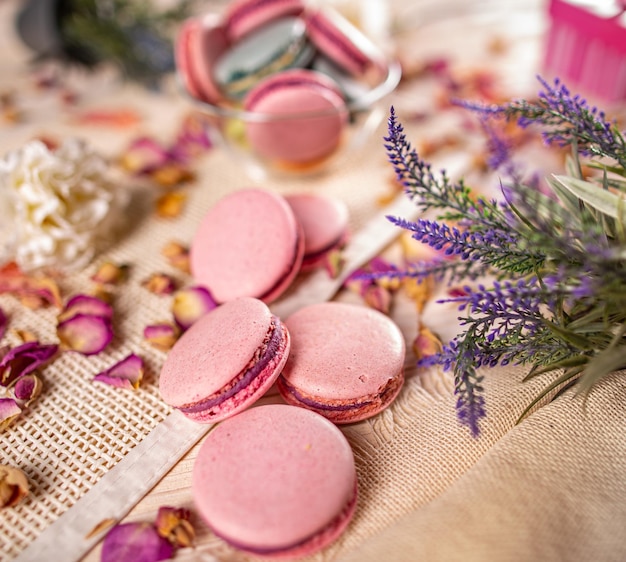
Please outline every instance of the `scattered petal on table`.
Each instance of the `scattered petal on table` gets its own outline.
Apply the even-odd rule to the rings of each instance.
[[[175,322],[181,329],[186,330],[201,317],[208,312],[216,308],[217,304],[211,294],[206,288],[200,286],[196,286],[178,291],[174,296],[172,307]]]
[[[141,120],[140,115],[133,109],[105,109],[101,110],[93,110],[85,111],[76,115],[74,119],[78,124],[91,126],[95,125],[100,126],[107,126],[115,128],[129,128],[138,124]]]
[[[165,351],[170,350],[180,336],[180,329],[176,326],[170,323],[163,323],[146,326],[143,334],[146,341],[156,348]]]
[[[11,466],[5,465],[0,465],[0,508],[11,507],[17,504],[29,494],[29,484],[25,475],[21,470]]]
[[[63,348],[81,353],[85,355],[91,355],[99,353],[105,349],[111,341],[113,337],[113,332],[110,320],[104,317],[79,313],[66,320],[63,321],[57,325],[57,336],[58,336]]]
[[[84,294],[78,294],[71,298],[66,304],[64,308],[58,317],[60,323],[79,314],[94,316],[98,316],[110,320],[113,315],[113,310],[111,305],[103,300],[97,297]]]
[[[2,431],[11,425],[20,414],[21,414],[22,410],[15,400],[11,398],[3,397],[5,398],[0,398],[0,431]]]
[[[176,241],[172,241],[165,245],[161,251],[161,252],[172,266],[186,273],[190,273],[189,254],[189,248]]]
[[[195,537],[195,531],[190,522],[191,512],[187,509],[164,506],[159,508],[155,523],[158,533],[169,541],[174,547],[187,547],[191,546]]]
[[[134,140],[126,149],[121,158],[121,163],[124,168],[131,173],[140,174],[149,173],[158,168],[164,165],[171,159],[168,150],[155,140],[149,137],[141,137]]]
[[[174,548],[168,540],[160,536],[153,524],[146,523],[128,523],[114,526],[103,540],[101,555],[101,562],[154,562],[170,558],[173,554]]]
[[[342,249],[335,249],[328,253],[325,257],[323,264],[331,279],[336,279],[341,272],[345,263],[345,260]]]
[[[37,341],[29,341],[9,349],[3,347],[0,360],[0,386],[8,386],[15,380],[20,377],[27,375],[40,367],[52,358],[58,352],[58,345],[54,344],[41,344]]]
[[[28,407],[40,394],[43,386],[40,378],[32,373],[19,377],[9,389],[10,395],[20,407]]]
[[[129,266],[125,264],[119,265],[108,261],[101,264],[96,272],[91,278],[95,283],[114,285],[124,281],[128,275]]]
[[[158,198],[156,204],[156,209],[157,215],[163,218],[177,218],[182,212],[187,196],[185,193],[178,191],[171,191]]]
[[[84,537],[86,540],[96,536],[105,531],[109,529],[114,525],[115,525],[117,520],[113,518],[105,518],[94,526]]]
[[[93,378],[94,382],[100,382],[121,388],[136,389],[140,386],[144,371],[143,363],[143,359],[135,354],[131,354],[108,369],[98,374]]]
[[[154,273],[142,282],[142,286],[151,292],[157,295],[168,295],[173,293],[177,287],[176,281],[173,277],[163,273]]]
[[[413,344],[413,350],[418,360],[421,359],[432,356],[441,352],[443,348],[442,342],[429,328],[421,326]]]
[[[62,304],[60,293],[57,283],[52,278],[36,275],[25,275],[13,261],[0,268],[0,293],[7,293],[22,299],[23,302],[31,308],[36,308],[39,306],[52,305],[60,308]]]

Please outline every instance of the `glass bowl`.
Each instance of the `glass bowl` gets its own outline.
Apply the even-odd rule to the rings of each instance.
[[[247,111],[235,106],[215,105],[195,98],[187,91],[179,80],[180,87],[196,108],[206,116],[212,141],[230,153],[236,165],[244,167],[248,176],[255,181],[263,180],[270,176],[314,175],[324,173],[345,154],[359,149],[384,118],[388,111],[379,103],[397,87],[401,77],[401,66],[396,60],[388,59],[381,70],[379,79],[345,102],[345,108],[333,108],[315,111],[304,108],[300,111],[278,114]],[[337,123],[336,140],[332,148],[320,157],[305,161],[297,161],[268,155],[263,146],[250,141],[250,132],[261,127],[272,136],[287,134],[294,145],[310,136],[312,130],[319,126],[328,126],[328,122]]]

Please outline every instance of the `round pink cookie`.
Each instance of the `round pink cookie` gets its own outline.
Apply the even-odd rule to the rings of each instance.
[[[307,32],[311,41],[320,51],[341,68],[355,76],[364,76],[372,69],[379,71],[383,64],[384,57],[379,49],[357,28],[336,12],[330,9],[310,11],[306,17]]]
[[[356,505],[357,483],[353,454],[349,444],[340,430],[327,420],[311,411],[283,404],[257,406],[222,423],[209,434],[199,451],[193,470],[192,487],[194,502],[200,514],[214,533],[232,545],[248,552],[266,557],[299,557],[313,554],[328,545],[340,535],[349,523]]]
[[[246,122],[247,139],[257,154],[270,160],[302,164],[318,160],[332,154],[339,144],[348,118],[348,113],[344,99],[336,83],[328,77],[318,72],[302,69],[291,69],[271,76],[258,83],[246,96],[244,103],[245,110],[259,115],[257,119]],[[263,120],[263,115],[268,116],[267,120]]]
[[[292,194],[285,197],[302,228],[305,242],[302,269],[305,270],[316,266],[322,263],[329,252],[342,246],[346,241],[347,237],[349,216],[346,204],[341,200],[318,194]]]
[[[285,320],[291,339],[291,352],[284,369],[277,382],[280,393],[287,402],[316,411],[335,423],[349,423],[372,417],[389,405],[400,391],[404,380],[403,371],[405,355],[405,343],[402,333],[393,321],[380,312],[363,306],[334,302],[327,302],[304,307]]]
[[[191,270],[197,283],[208,288],[217,302],[224,302],[242,296],[256,297],[268,303],[278,298],[294,279],[301,265],[304,247],[303,237],[292,210],[282,196],[262,189],[244,189],[232,193],[221,199],[204,217],[191,244],[190,256]]]
[[[203,316],[186,331],[170,351],[160,374],[159,387],[163,400],[194,421],[205,423],[220,421],[245,409],[263,395],[273,384],[285,363],[290,349],[289,333],[279,319],[271,314],[264,302],[251,298],[240,298],[222,305]]]
[[[244,36],[270,22],[284,16],[296,16],[301,14],[305,8],[302,0],[235,0],[228,5],[225,14],[225,24],[228,34],[232,41],[237,41]]]

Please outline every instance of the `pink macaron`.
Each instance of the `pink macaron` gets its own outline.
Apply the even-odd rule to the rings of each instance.
[[[357,499],[357,480],[353,453],[343,433],[329,421],[311,411],[283,404],[274,404],[254,407],[218,425],[207,437],[200,449],[193,468],[192,481],[193,499],[199,513],[213,532],[231,545],[254,555],[269,558],[298,558],[318,552],[340,536],[353,516]]]
[[[302,267],[303,271],[322,265],[332,251],[339,249],[346,243],[348,236],[349,215],[347,205],[339,199],[316,193],[293,193],[285,196],[295,215],[303,230],[305,243]]]
[[[201,17],[191,18],[184,22],[177,37],[175,45],[175,59],[179,74],[187,91],[195,98],[214,104],[219,102],[223,96],[214,78],[213,71],[216,61],[228,49],[230,44],[226,34],[226,30],[217,14],[207,14]]]
[[[246,35],[270,22],[285,16],[296,16],[301,14],[304,10],[304,3],[300,0],[235,0],[228,5],[225,12],[225,24],[229,36],[232,41],[237,41]]]
[[[171,349],[160,373],[159,388],[163,400],[192,420],[202,423],[216,422],[227,418],[249,407],[271,387],[284,365],[290,349],[290,339],[288,331],[279,319],[273,315],[265,304],[257,299],[242,298],[225,303],[204,315],[188,329]]]
[[[197,283],[209,289],[216,301],[221,303],[243,296],[256,297],[268,303],[276,299],[288,288],[300,269],[304,250],[304,240],[298,223],[291,208],[282,196],[264,189],[243,189],[231,193],[220,200],[211,208],[202,220],[192,241],[190,252],[191,272]]]
[[[339,145],[348,119],[348,113],[343,96],[336,83],[327,76],[314,71],[303,69],[291,69],[268,77],[260,82],[248,92],[244,100],[244,110],[256,114],[255,119],[250,119],[246,124],[247,139],[254,151],[260,156],[271,161],[295,164],[303,164],[321,160],[332,154]]]
[[[325,302],[304,307],[285,320],[291,339],[291,351],[282,373],[277,382],[280,393],[288,403],[313,410],[335,423],[349,423],[372,417],[391,404],[401,389],[404,379],[405,342],[401,331],[391,319],[377,311],[363,306],[334,302]]]
[[[381,51],[357,28],[347,20],[331,9],[319,9],[307,13],[306,18],[307,32],[310,40],[317,48],[321,52],[338,66],[353,76],[363,77],[373,72],[378,75],[384,64],[384,57]]]

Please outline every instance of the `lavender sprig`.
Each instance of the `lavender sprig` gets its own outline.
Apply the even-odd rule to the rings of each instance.
[[[408,196],[423,210],[438,210],[437,220],[419,219],[415,222],[388,216],[392,223],[411,232],[414,238],[442,252],[445,258],[388,273],[394,277],[423,277],[430,275],[451,281],[491,274],[497,279],[489,286],[465,287],[466,294],[444,302],[456,302],[466,314],[459,318],[464,331],[444,347],[442,352],[423,361],[424,365],[436,363],[454,371],[458,419],[478,436],[480,422],[485,413],[481,368],[512,363],[532,365],[528,378],[559,368],[564,370],[534,400],[523,415],[542,398],[563,385],[576,380],[585,391],[611,371],[626,367],[626,227],[621,219],[620,198],[613,195],[588,197],[586,190],[622,186],[619,182],[587,183],[580,187],[581,176],[551,180],[554,193],[548,197],[523,180],[521,170],[511,159],[511,145],[488,125],[488,117],[516,118],[520,126],[539,125],[546,143],[572,147],[577,175],[581,169],[578,157],[590,157],[589,164],[626,177],[626,146],[623,136],[606,117],[577,96],[573,96],[557,79],[553,86],[540,79],[543,89],[536,102],[516,101],[498,107],[462,104],[479,111],[492,154],[490,163],[508,176],[508,183],[502,185],[503,201],[474,199],[464,181],[452,182],[444,172],[436,176],[409,143],[392,107],[385,145],[390,160]],[[607,201],[615,201],[616,209],[607,208]],[[606,158],[614,159],[615,165],[607,167]]]

